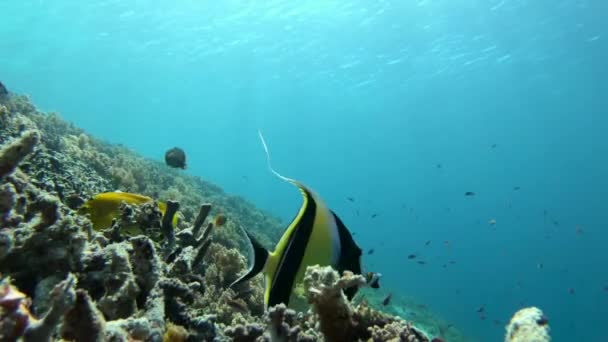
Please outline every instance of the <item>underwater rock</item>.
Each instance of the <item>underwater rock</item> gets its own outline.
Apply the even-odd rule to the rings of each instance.
[[[549,342],[550,340],[548,320],[541,310],[535,307],[530,307],[519,310],[512,318],[506,329],[505,342]]]

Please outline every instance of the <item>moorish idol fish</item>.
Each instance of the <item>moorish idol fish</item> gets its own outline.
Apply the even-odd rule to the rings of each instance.
[[[346,269],[356,274],[361,274],[361,258],[362,252],[353,239],[351,234],[339,217],[328,207],[321,197],[304,184],[296,180],[283,176],[272,168],[269,151],[261,132],[258,133],[266,154],[267,165],[271,172],[279,178],[297,187],[303,196],[303,202],[296,216],[286,229],[272,253],[267,250],[248,232],[244,230],[253,248],[252,258],[253,262],[248,272],[233,282],[229,287],[233,287],[253,277],[261,272],[265,275],[265,289],[264,300],[266,308],[282,303],[288,306],[295,286],[303,281],[305,271],[308,266],[314,265],[331,266],[342,274]],[[349,300],[353,298],[357,291],[356,287],[344,289],[345,294]]]
[[[155,200],[153,198],[139,194],[117,191],[111,192],[99,193],[83,204],[78,211],[81,214],[89,214],[94,230],[99,230],[111,227],[114,219],[119,217],[121,213],[120,208],[121,203],[125,202],[132,205],[141,205]],[[141,233],[137,226],[127,227],[126,231],[132,235]],[[162,215],[164,215],[166,210],[166,204],[157,200],[157,204]],[[177,225],[177,215],[175,215],[172,222],[174,227]]]

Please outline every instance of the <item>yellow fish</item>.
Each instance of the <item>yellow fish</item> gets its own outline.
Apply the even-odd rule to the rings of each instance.
[[[122,202],[135,205],[140,205],[155,201],[150,197],[138,194],[122,192],[111,192],[101,193],[96,195],[85,203],[78,211],[81,214],[89,214],[95,230],[105,229],[111,227],[113,219],[120,217],[120,206]],[[132,226],[126,227],[126,231],[131,234],[142,233],[138,226]],[[156,202],[163,216],[166,210],[166,204],[157,200]],[[177,215],[175,215],[172,222],[174,227],[177,225]]]

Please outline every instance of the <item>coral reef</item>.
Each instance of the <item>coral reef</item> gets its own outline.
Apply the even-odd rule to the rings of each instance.
[[[416,330],[408,323],[400,319],[383,314],[369,307],[366,303],[362,303],[355,307],[349,302],[343,292],[344,289],[355,286],[360,287],[366,285],[365,277],[359,275],[355,275],[347,271],[341,276],[329,266],[321,267],[317,265],[308,267],[305,274],[304,285],[307,290],[308,301],[312,304],[314,311],[319,322],[319,328],[326,341],[356,341],[360,340],[367,341],[403,341],[420,342],[429,340],[424,334]]]
[[[337,272],[330,267],[322,267],[314,266],[308,268],[305,275],[304,282],[305,286],[308,290],[308,300],[313,306],[315,313],[318,315],[320,323],[320,329],[327,341],[354,340],[356,328],[353,318],[353,309],[343,292],[344,289],[354,286],[359,287],[364,286],[366,282],[364,277],[360,275],[355,275],[351,272],[345,271],[341,279]]]
[[[19,337],[22,337],[24,341],[51,341],[51,337],[58,326],[63,316],[72,306],[75,300],[74,284],[75,280],[72,275],[68,275],[67,279],[56,285],[51,292],[51,306],[47,313],[39,320],[34,317],[29,311],[30,301],[27,296],[5,280],[0,285],[0,340],[5,341],[10,341],[15,340]]]
[[[512,318],[506,329],[505,342],[549,342],[550,340],[548,320],[540,309],[534,307],[530,307],[519,310]]]
[[[315,327],[314,316],[308,314],[296,313],[296,311],[289,309],[284,304],[280,304],[268,310],[267,319],[270,341],[317,341],[322,339],[322,335]]]
[[[26,97],[8,93],[0,100],[0,273],[5,277],[0,285],[0,340],[48,341],[62,339],[72,341],[377,341],[429,341],[427,337],[406,321],[375,310],[364,301],[356,305],[347,301],[342,290],[348,287],[365,285],[363,277],[346,272],[341,276],[330,268],[311,267],[307,270],[305,282],[298,287],[300,300],[311,304],[312,310],[297,312],[282,305],[264,310],[264,279],[256,277],[234,289],[227,286],[248,267],[242,252],[250,247],[242,234],[242,227],[247,227],[263,244],[272,245],[283,233],[280,221],[260,211],[244,199],[226,194],[217,186],[142,157],[124,147],[111,145],[92,137],[53,114],[39,113]],[[88,216],[80,214],[79,208],[95,194],[116,190],[135,192],[168,203],[164,217],[154,202],[139,205],[122,203],[119,214],[107,230],[95,231]],[[143,229],[133,234],[127,232],[134,223]],[[174,214],[180,217],[176,227],[171,220]]]
[[[99,342],[104,341],[105,320],[102,314],[92,302],[91,298],[85,290],[79,289],[76,292],[76,298],[73,307],[66,312],[60,334],[62,338],[67,340]]]

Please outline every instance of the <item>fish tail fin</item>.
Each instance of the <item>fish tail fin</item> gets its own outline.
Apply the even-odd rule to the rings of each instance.
[[[258,133],[263,147],[265,152],[266,156],[267,165],[269,169],[274,175],[283,180],[292,183],[298,183],[295,180],[288,177],[283,176],[272,167],[270,153],[267,144],[261,131],[262,130],[258,130]]]
[[[248,271],[229,285],[229,288],[232,288],[252,278],[264,270],[269,256],[268,250],[261,245],[247,230],[243,229],[247,236],[252,247],[252,250],[250,254],[250,258],[253,261]]]

